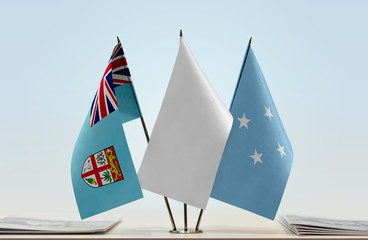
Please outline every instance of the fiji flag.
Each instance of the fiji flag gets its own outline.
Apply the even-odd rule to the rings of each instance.
[[[119,42],[114,49],[95,96],[90,110],[86,118],[81,130],[73,152],[71,167],[71,172],[73,187],[81,218],[86,218],[143,197],[142,193],[126,140],[122,124],[131,120],[141,117],[141,114],[123,49],[119,40]]]
[[[252,212],[270,219],[274,219],[280,203],[288,178],[291,169],[293,158],[293,151],[278,114],[265,80],[250,44],[249,43],[246,53],[241,71],[230,108],[230,111],[233,117],[233,124],[220,164],[212,191],[211,197]]]

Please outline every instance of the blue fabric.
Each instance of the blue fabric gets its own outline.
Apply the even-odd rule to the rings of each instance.
[[[137,100],[133,83],[126,83],[128,84],[121,85],[117,87],[115,87],[115,92],[117,100],[118,106],[118,110],[120,114],[121,120],[123,123],[128,121],[133,120],[142,116],[141,112],[140,107]]]
[[[82,127],[73,152],[71,167],[71,172],[73,187],[81,218],[83,219],[108,210],[133,201],[143,197],[138,179],[131,157],[123,129],[122,123],[132,120],[141,116],[139,106],[134,93],[134,89],[131,83],[128,83],[115,88],[116,97],[118,102],[118,111],[113,112],[101,120],[92,127],[90,127],[90,114],[88,114]],[[114,147],[121,171],[124,179],[113,183],[96,188],[89,186],[81,177],[83,165],[86,159],[90,156],[110,146]]]
[[[292,164],[293,158],[293,151],[262,73],[253,51],[249,45],[244,60],[243,65],[230,109],[230,111],[233,116],[233,124],[219,167],[211,195],[214,198],[273,220],[277,211],[288,179]],[[242,119],[244,114],[247,120],[246,124],[242,124],[238,118]],[[262,162],[251,157],[256,157],[256,152]],[[266,115],[268,107],[272,115]],[[284,147],[284,154],[280,147]]]

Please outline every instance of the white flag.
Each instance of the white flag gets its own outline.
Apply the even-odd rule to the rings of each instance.
[[[138,175],[142,188],[196,207],[205,210],[211,192],[221,158],[232,124],[232,116],[213,88],[189,49],[183,38],[181,36],[179,50],[169,84],[142,163]]]

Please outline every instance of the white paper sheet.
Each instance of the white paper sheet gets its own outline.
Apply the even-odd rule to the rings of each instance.
[[[0,220],[0,234],[18,233],[22,233],[47,234],[54,234],[58,233],[62,234],[81,233],[99,233],[107,231],[119,223],[119,220],[110,220],[88,221],[75,221],[55,220],[39,219],[33,218],[11,217],[7,217]]]

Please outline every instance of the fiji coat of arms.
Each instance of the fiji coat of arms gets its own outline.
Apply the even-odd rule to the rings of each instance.
[[[81,176],[86,183],[90,186],[95,188],[103,186],[112,183],[123,180],[124,178],[121,171],[115,151],[113,146],[111,146],[102,150],[88,157],[85,161],[82,170]]]

